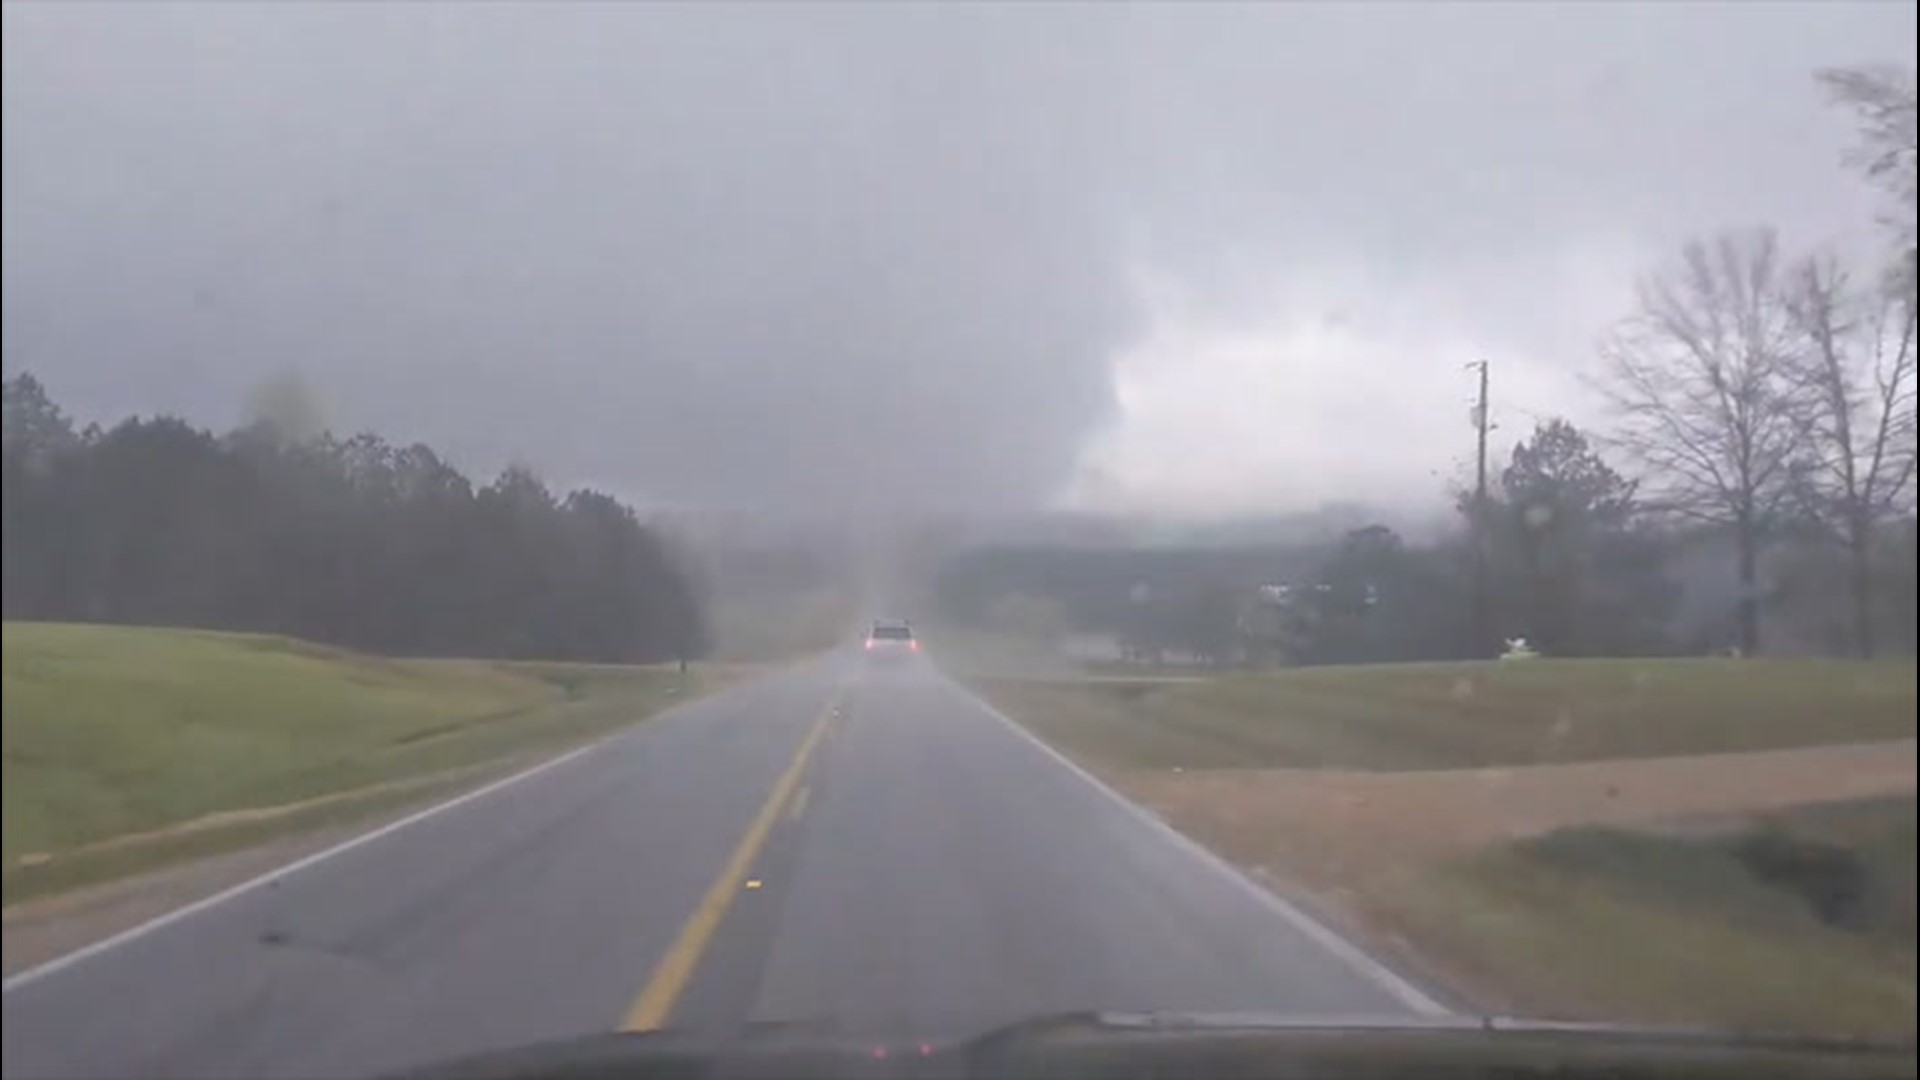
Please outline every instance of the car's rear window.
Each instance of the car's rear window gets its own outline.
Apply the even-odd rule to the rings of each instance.
[[[877,625],[872,630],[871,637],[878,640],[904,641],[913,639],[910,627],[898,625]]]

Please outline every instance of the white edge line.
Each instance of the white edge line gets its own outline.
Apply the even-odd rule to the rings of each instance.
[[[617,734],[550,759],[311,854],[5,978],[0,993],[8,994],[84,961],[283,878],[569,762],[603,746]]]
[[[309,867],[557,767],[633,733],[633,728],[621,729],[595,741],[402,818],[229,887],[10,976],[0,983],[0,994],[9,994],[76,964]],[[678,711],[706,704],[805,667],[812,660],[804,658],[772,672],[721,688],[711,694],[674,704],[646,718],[655,722]]]
[[[1255,881],[1212,851],[1106,784],[1038,736],[950,677],[948,681],[965,696],[979,704],[988,713],[1125,810],[1143,824],[1168,839],[1220,875],[1228,879],[1329,952],[1398,999],[1411,1010],[1425,1017],[1448,1017],[1458,1015],[1405,978],[1332,929]]]

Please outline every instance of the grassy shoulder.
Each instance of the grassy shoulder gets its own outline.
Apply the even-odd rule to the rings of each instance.
[[[1230,675],[1194,682],[980,678],[974,684],[997,704],[1067,751],[1116,767],[1446,769],[1729,752],[1913,737],[1915,730],[1915,665],[1911,662],[1680,660],[1537,660],[1524,662],[1333,667]]]
[[[373,813],[469,783],[505,765],[613,730],[733,675],[648,667],[382,659],[273,636],[125,627],[8,623],[3,628],[4,781],[3,880],[5,902],[87,884],[295,830]]]
[[[1620,661],[1359,667],[1226,676],[1203,682],[973,679],[973,686],[1035,732],[1224,857],[1302,888],[1394,961],[1435,978],[1488,1012],[1560,1018],[1911,1037],[1915,1030],[1915,846],[1913,665],[1807,661]]]
[[[1434,867],[1365,901],[1370,919],[1410,938],[1491,1007],[1513,1012],[1765,1030],[1912,1036],[1915,1030],[1915,801],[1907,798],[1807,806],[1722,832],[1662,834],[1595,828],[1565,830]]]

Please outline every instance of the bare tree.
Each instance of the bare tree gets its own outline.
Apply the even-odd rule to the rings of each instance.
[[[1875,534],[1881,523],[1910,514],[1915,463],[1915,308],[1910,295],[1886,284],[1857,288],[1832,259],[1810,259],[1794,270],[1788,296],[1788,308],[1808,347],[1800,354],[1797,378],[1805,392],[1797,397],[1805,445],[1798,490],[1806,513],[1844,547],[1847,559],[1854,647],[1863,657],[1874,654]]]
[[[1847,162],[1892,197],[1881,219],[1893,234],[1897,253],[1892,277],[1910,297],[1915,287],[1916,172],[1916,94],[1912,70],[1891,66],[1869,66],[1821,70],[1817,75],[1833,103],[1853,110],[1859,125],[1858,141],[1848,154]]]
[[[1749,655],[1759,648],[1758,556],[1763,540],[1784,513],[1803,433],[1795,408],[1797,357],[1803,338],[1783,301],[1777,239],[1770,229],[1728,233],[1688,244],[1675,270],[1641,280],[1636,311],[1601,347],[1607,371],[1599,386],[1616,410],[1620,424],[1613,440],[1642,470],[1642,503],[1649,510],[1670,512],[1729,528],[1736,543],[1739,588],[1739,646]]]

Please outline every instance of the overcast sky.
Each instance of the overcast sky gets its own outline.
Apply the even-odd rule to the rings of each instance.
[[[1913,3],[1060,5],[252,4],[6,4],[5,6],[4,358],[8,373],[30,367],[83,418],[167,410],[221,428],[237,420],[250,386],[290,368],[315,387],[334,426],[430,442],[481,474],[519,458],[561,485],[594,482],[639,500],[791,509],[1079,507],[1206,515],[1310,507],[1331,498],[1405,504],[1435,497],[1471,451],[1466,360],[1491,359],[1502,443],[1559,410],[1590,417],[1578,386],[1600,332],[1625,311],[1633,279],[1696,232],[1777,223],[1791,247],[1867,242],[1874,197],[1837,164],[1851,127],[1823,103],[1810,74],[1821,65],[1914,60]]]

